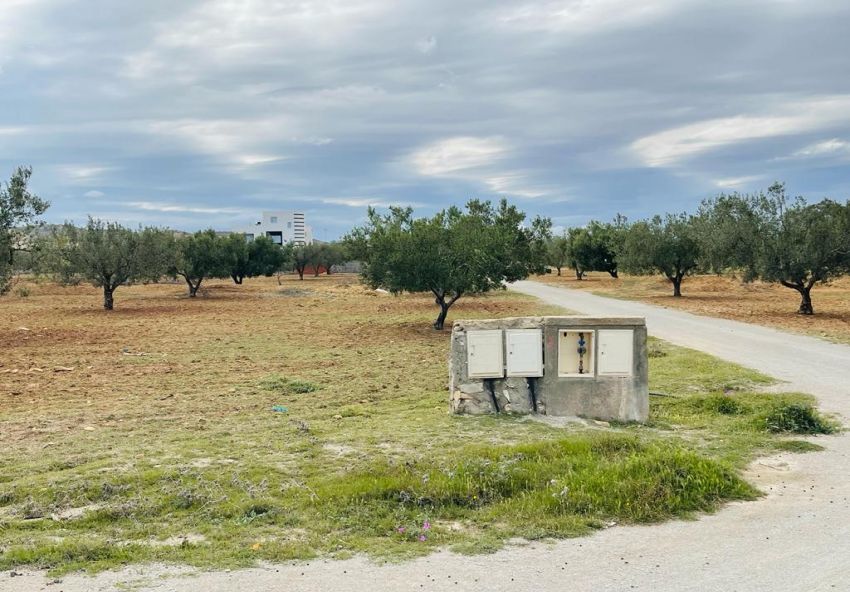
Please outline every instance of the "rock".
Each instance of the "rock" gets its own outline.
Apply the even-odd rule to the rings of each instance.
[[[473,394],[484,393],[484,389],[483,382],[478,381],[471,383],[464,383],[459,385],[459,392],[466,394]]]

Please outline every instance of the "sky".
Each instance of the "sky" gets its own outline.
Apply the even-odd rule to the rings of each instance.
[[[701,199],[723,192],[763,190],[775,180],[785,181],[789,192],[813,199],[850,197],[850,2],[843,0],[567,0],[563,1],[431,0],[0,0],[0,178],[7,178],[18,164],[33,166],[32,189],[53,203],[45,220],[84,222],[88,215],[132,225],[158,225],[187,230],[245,228],[265,210],[302,210],[318,239],[334,239],[365,219],[367,206],[411,205],[422,216],[472,198],[507,198],[529,214],[550,216],[557,228],[612,218],[619,211],[633,220],[660,212],[693,210]]]

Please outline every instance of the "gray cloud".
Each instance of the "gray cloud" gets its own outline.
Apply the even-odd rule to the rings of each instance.
[[[510,197],[530,212],[551,215],[560,225],[613,216],[618,210],[634,218],[661,210],[692,208],[700,198],[722,190],[752,190],[784,178],[793,192],[846,197],[850,189],[847,166],[850,125],[849,5],[839,0],[716,2],[705,0],[576,0],[521,3],[351,0],[269,0],[118,3],[106,0],[5,0],[0,26],[0,172],[23,162],[35,166],[34,187],[54,204],[48,216],[54,221],[91,215],[187,228],[240,226],[264,208],[301,208],[331,237],[342,233],[364,214],[366,205],[412,204],[424,213],[474,197]]]

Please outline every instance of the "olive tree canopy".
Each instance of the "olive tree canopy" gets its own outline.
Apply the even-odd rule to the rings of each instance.
[[[363,281],[373,288],[384,288],[393,293],[408,292],[432,292],[440,311],[434,323],[435,329],[443,329],[449,308],[465,294],[485,292],[504,287],[506,283],[526,278],[531,273],[544,272],[547,256],[547,240],[550,236],[551,220],[536,218],[528,226],[524,225],[526,215],[503,199],[497,207],[488,201],[471,200],[463,210],[454,206],[429,218],[414,218],[412,208],[391,208],[388,214],[382,215],[369,208],[367,225],[353,231],[347,238],[352,257],[364,262]]]

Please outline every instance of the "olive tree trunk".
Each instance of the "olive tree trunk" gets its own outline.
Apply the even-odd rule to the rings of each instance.
[[[811,297],[811,290],[814,284],[813,279],[805,283],[801,282],[791,282],[781,281],[780,283],[785,286],[795,290],[801,295],[801,302],[797,312],[803,315],[814,315],[814,310]]]
[[[674,274],[666,274],[668,279],[673,285],[673,297],[682,297],[681,289],[681,285],[684,277],[684,272],[678,271]]]
[[[114,306],[114,300],[113,296],[114,288],[110,285],[104,285],[103,288],[103,305],[105,310],[113,310]]]
[[[188,297],[196,297],[198,291],[203,280],[203,278],[198,278],[197,282],[193,282],[189,277],[183,276],[186,282],[188,287]]]
[[[435,330],[443,330],[446,318],[450,307],[461,297],[461,293],[457,293],[449,299],[446,299],[446,294],[435,290],[431,290],[435,295],[435,302],[440,308],[440,312],[433,325]]]

